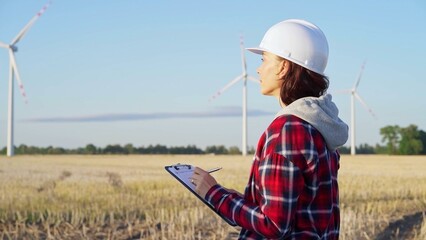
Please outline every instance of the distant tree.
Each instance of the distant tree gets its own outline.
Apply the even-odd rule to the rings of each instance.
[[[358,154],[375,154],[375,149],[374,147],[369,145],[366,143],[362,144],[360,144],[360,146],[356,148],[357,155]]]
[[[187,154],[202,154],[205,152],[201,149],[197,148],[197,146],[195,145],[189,145],[184,148],[184,153]]]
[[[137,152],[133,145],[129,143],[130,144],[126,144],[124,147],[125,152],[128,154],[133,154]]]
[[[117,144],[115,145],[107,145],[103,151],[103,153],[108,154],[121,154],[125,153],[124,149],[119,145]]]
[[[397,125],[393,125],[395,126],[386,126],[380,129],[380,133],[382,136],[382,142],[386,143],[387,149],[387,153],[390,154],[397,154],[398,152],[398,145],[400,137],[399,133],[400,129],[401,128]]]
[[[168,149],[168,153],[173,154],[200,154],[205,153],[200,149],[198,148],[194,145],[189,145],[185,147],[184,146],[174,147],[172,147]]]
[[[139,147],[135,147],[135,149],[136,153],[141,154],[145,154],[146,152],[145,153],[146,149],[145,150],[144,146],[141,146]]]
[[[255,154],[255,148],[252,146],[248,148],[247,152],[250,156],[251,155]]]
[[[85,154],[97,154],[98,152],[96,146],[92,144],[87,144],[84,151]]]
[[[40,148],[34,146],[30,146],[27,148],[28,154],[43,154],[43,150]]]
[[[75,154],[89,154],[86,152],[86,148],[80,147],[76,148],[78,149],[73,149],[69,151],[70,153]],[[99,151],[96,152],[100,153]]]
[[[342,154],[350,154],[350,148],[346,146],[342,146],[338,148],[339,153]]]
[[[191,145],[187,146],[187,152],[190,154],[204,154],[204,151],[201,149],[197,148],[197,146],[195,145]]]
[[[219,145],[221,146],[207,146],[205,152],[205,153],[222,154],[228,154],[228,151],[224,145]]]
[[[388,150],[386,146],[382,146],[378,144],[376,144],[374,150],[375,148],[375,153],[378,154],[388,154]]]
[[[420,130],[419,133],[419,138],[422,143],[423,148],[421,152],[419,153],[422,154],[426,154],[426,132],[422,130]]]
[[[186,147],[182,147],[180,146],[178,147],[172,147],[167,150],[168,153],[173,154],[185,154],[187,151]]]
[[[49,146],[45,148],[41,148],[41,153],[44,154],[51,154],[52,151],[53,153],[53,146]]]
[[[158,154],[168,154],[169,152],[167,146],[158,144],[154,146],[153,151],[154,149],[153,153]]]
[[[67,151],[63,148],[59,147],[48,147],[46,154],[50,154],[54,155],[61,154],[65,154],[66,152]]]
[[[154,145],[150,145],[146,148],[140,149],[137,151],[140,152],[147,154],[169,154],[167,146],[156,144],[158,145],[152,146]]]
[[[29,154],[28,147],[27,145],[23,144],[19,145],[16,149],[15,147],[15,154]]]
[[[241,153],[240,149],[236,146],[231,146],[230,148],[229,146],[228,154],[235,155],[240,155]]]
[[[413,124],[412,124],[407,127],[403,128],[400,128],[400,132],[401,138],[399,145],[399,153],[405,155],[416,155],[421,153],[423,149],[423,145],[421,140],[420,137],[420,133],[417,126]]]

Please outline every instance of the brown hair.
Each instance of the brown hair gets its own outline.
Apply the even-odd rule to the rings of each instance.
[[[283,79],[283,84],[281,85],[280,96],[283,103],[287,105],[291,104],[295,100],[305,97],[318,97],[324,94],[329,86],[329,82],[328,77],[325,76],[312,71],[290,61],[284,60],[288,66],[287,71]]]

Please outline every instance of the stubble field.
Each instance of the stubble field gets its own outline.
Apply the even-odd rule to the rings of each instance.
[[[9,159],[4,157],[0,157],[0,239],[237,239],[239,229],[228,225],[182,186],[164,170],[164,166],[179,163],[185,163],[199,166],[206,169],[221,166],[221,171],[213,173],[219,183],[229,188],[233,188],[242,192],[248,179],[252,157],[199,155],[131,155],[127,156],[19,156]],[[341,219],[341,239],[426,239],[426,157],[388,156],[359,156],[353,157],[342,155],[339,174]]]

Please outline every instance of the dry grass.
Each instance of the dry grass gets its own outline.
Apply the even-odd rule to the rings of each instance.
[[[200,166],[206,169],[220,166],[224,169],[214,174],[218,181],[227,187],[243,191],[247,181],[252,161],[250,157],[228,156],[144,156],[20,156],[10,159],[0,158],[0,239],[235,239],[239,229],[231,227],[187,191],[164,170],[164,166],[177,163],[186,163]],[[362,156],[358,157],[342,156],[339,179],[341,206],[341,239],[374,239],[378,237],[385,239],[423,239],[426,235],[426,224],[423,218],[403,218],[403,216],[423,216],[417,214],[426,210],[426,157],[414,157]],[[398,220],[406,225],[400,226]]]
[[[425,211],[426,207],[426,157],[386,156],[370,156],[354,157],[342,156],[340,176],[340,198],[342,213],[342,239],[371,239],[383,233],[391,223],[400,219],[404,216],[408,216]],[[409,233],[398,232],[398,226],[394,229],[388,229],[387,231],[396,231],[393,233],[388,233],[384,239],[408,239],[418,234],[415,229],[421,222],[410,224],[415,228]],[[408,234],[413,236],[408,236],[400,237],[404,234]]]

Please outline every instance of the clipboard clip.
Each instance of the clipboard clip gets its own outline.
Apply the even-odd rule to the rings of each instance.
[[[191,165],[187,164],[182,164],[178,163],[178,164],[172,166],[177,170],[179,170],[183,168],[187,168],[189,170],[191,169]]]

